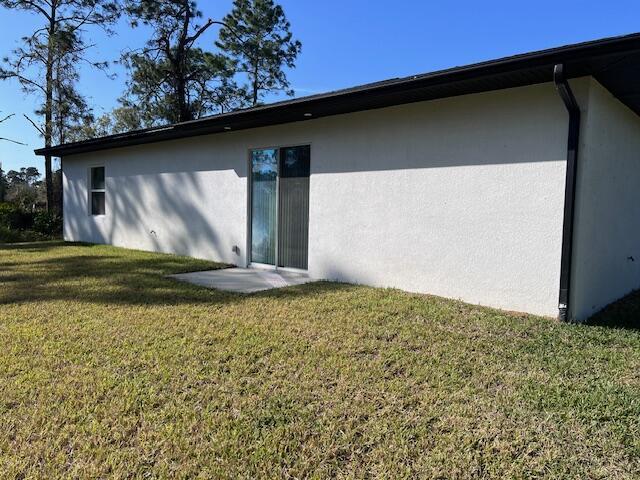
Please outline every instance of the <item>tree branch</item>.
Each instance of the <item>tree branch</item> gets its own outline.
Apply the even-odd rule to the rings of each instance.
[[[7,141],[16,144],[26,146],[27,144],[7,138],[1,137],[0,136],[0,141]]]
[[[45,134],[45,133],[44,129],[40,127],[31,119],[25,114],[22,115],[32,124],[32,125],[38,132],[44,136]]]
[[[0,74],[0,79],[16,78],[21,82],[32,86],[46,93],[46,89],[41,85],[17,73],[13,72],[9,72],[5,74]]]
[[[8,115],[4,118],[0,120],[0,123],[2,123],[7,120],[13,117],[14,116],[16,115],[14,114],[10,114]]]
[[[193,44],[209,27],[215,23],[217,23],[210,19],[207,22],[191,36],[185,38],[185,43]]]
[[[47,21],[51,21],[51,18],[48,12],[34,2],[32,1],[24,1],[24,3],[33,9],[36,10],[44,16],[47,20]]]

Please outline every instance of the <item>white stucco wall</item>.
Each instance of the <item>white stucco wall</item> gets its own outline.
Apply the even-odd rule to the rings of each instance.
[[[110,244],[130,248],[180,254],[240,264],[244,263],[246,228],[246,152],[227,138],[218,139],[196,138],[187,141],[161,143],[67,157],[63,160],[64,184],[64,239],[68,240]],[[106,215],[95,217],[89,215],[88,192],[88,168],[104,164],[106,180]],[[234,244],[240,247],[242,256],[238,257],[231,251]]]
[[[588,109],[582,123],[581,144],[577,181],[571,304],[573,320],[583,321],[610,303],[640,287],[640,118],[620,102],[593,78],[588,85]]]
[[[247,240],[247,161],[249,148],[311,143],[309,272],[313,277],[392,287],[440,295],[500,308],[557,316],[566,147],[567,115],[552,83],[425,102],[298,123],[65,157],[65,239],[112,243],[117,246],[172,252],[245,265]],[[107,216],[97,219],[88,215],[86,183],[88,165],[105,163],[107,180]],[[588,79],[573,81],[579,95]],[[239,257],[232,253],[233,244],[242,248]]]

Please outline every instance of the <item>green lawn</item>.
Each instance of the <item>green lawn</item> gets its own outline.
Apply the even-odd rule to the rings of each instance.
[[[211,262],[104,247],[47,243],[0,248],[0,478],[567,478],[630,478],[640,476],[640,333],[632,329],[564,325],[548,319],[509,314],[452,301],[390,290],[322,283],[246,296],[211,291],[165,279],[164,274],[211,268]]]

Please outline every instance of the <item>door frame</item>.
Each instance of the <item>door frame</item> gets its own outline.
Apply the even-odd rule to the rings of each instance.
[[[279,209],[280,187],[280,149],[308,146],[310,150],[310,164],[309,181],[311,184],[311,158],[312,142],[302,142],[296,143],[275,145],[260,147],[248,147],[246,160],[247,164],[247,218],[246,267],[267,270],[276,270],[287,271],[295,273],[308,273],[308,270],[289,267],[284,267],[278,266],[278,260],[279,240],[278,236],[279,226]],[[275,232],[275,264],[271,265],[252,261],[252,152],[258,150],[274,150],[278,151],[276,186],[276,193],[277,205],[275,219],[276,219]]]

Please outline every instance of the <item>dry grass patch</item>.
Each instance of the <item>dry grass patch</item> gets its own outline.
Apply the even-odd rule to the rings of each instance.
[[[7,478],[610,478],[631,478],[640,475],[640,334],[632,330],[564,325],[545,319],[512,315],[456,302],[394,291],[327,283],[312,284],[248,296],[211,291],[163,278],[167,274],[215,267],[211,262],[104,247],[53,243],[0,249],[0,474]]]

